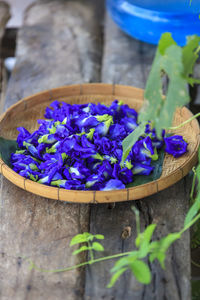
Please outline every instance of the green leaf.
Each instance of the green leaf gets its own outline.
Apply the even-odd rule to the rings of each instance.
[[[168,33],[162,35],[158,47],[154,61],[147,82],[144,96],[145,100],[145,104],[142,109],[139,115],[139,122],[145,122],[152,121],[153,124],[159,137],[161,137],[161,133],[163,128],[167,128],[171,126],[172,121],[175,110],[177,107],[182,106],[189,102],[189,97],[187,89],[187,81],[183,75],[185,71],[183,63],[183,59],[182,48],[172,41],[171,35]],[[168,88],[167,90],[166,97],[164,100],[162,93],[162,78],[163,74],[166,74],[169,80]]]
[[[200,42],[200,37],[195,35],[191,36],[189,36],[187,40],[187,44],[183,47],[182,56],[183,54],[182,58],[184,66],[184,75],[186,78],[193,74],[193,70],[195,63],[198,58],[198,53],[194,50],[196,50]]]
[[[90,250],[89,249],[89,247],[85,246],[83,246],[78,249],[74,251],[73,251],[72,255],[76,255],[84,251]]]
[[[140,136],[144,134],[145,128],[145,124],[140,124],[135,130],[124,139],[122,143],[123,151],[123,155],[121,163],[122,167],[123,166],[126,159],[128,155],[131,150],[133,145],[136,143]]]
[[[10,160],[11,154],[15,152],[18,148],[17,142],[13,140],[9,140],[2,137],[0,137],[0,156],[3,161],[10,167],[12,167],[11,164]]]
[[[93,236],[97,239],[103,240],[104,239],[104,235],[98,234],[97,234]]]
[[[163,269],[164,269],[164,262],[166,255],[166,253],[171,244],[181,237],[181,233],[179,232],[175,233],[171,233],[161,239],[162,240],[152,242],[150,245],[150,249],[148,249],[152,252],[149,257],[150,261],[153,262],[156,258],[159,261]]]
[[[128,255],[119,259],[115,264],[113,268],[111,270],[112,273],[117,271],[122,268],[129,265],[131,263],[137,259],[138,255],[138,251],[132,251],[131,254]]]
[[[144,232],[137,237],[135,242],[137,247],[139,247],[139,257],[141,258],[145,257],[149,253],[150,245],[149,245],[154,231],[156,227],[156,224],[152,224],[148,226],[147,227]]]
[[[92,249],[94,249],[96,251],[104,251],[104,247],[99,243],[97,242],[93,242],[92,245]]]
[[[138,281],[144,284],[149,284],[151,280],[151,273],[149,268],[147,264],[140,260],[135,260],[135,261],[131,263],[130,268],[132,272]]]
[[[94,238],[93,235],[89,234],[91,233],[85,232],[82,234],[78,234],[72,238],[71,243],[70,241],[70,246],[72,246],[80,243],[87,242],[89,241],[87,240],[92,240]]]
[[[151,253],[149,257],[150,262],[152,262],[156,259],[159,261],[162,268],[165,269],[164,260],[165,262],[166,254],[162,252],[158,252],[156,253]]]
[[[111,288],[115,283],[117,280],[128,268],[123,268],[119,270],[114,274],[113,275],[111,278],[111,279],[108,285],[107,284],[107,288]]]
[[[154,168],[153,172],[149,175],[148,176],[144,175],[138,175],[134,176],[134,181],[125,186],[127,187],[125,188],[133,187],[150,182],[156,180],[160,177],[162,173],[162,169],[165,153],[164,149],[162,149],[158,151],[158,160],[154,161],[152,161],[151,165],[155,167]]]
[[[159,42],[158,47],[158,49],[161,55],[164,55],[167,48],[172,45],[176,45],[176,43],[173,39],[170,33],[168,32],[164,34],[163,34],[162,38],[162,42]]]
[[[184,228],[189,224],[196,215],[200,209],[200,192],[198,192],[196,199],[195,197],[195,201],[194,203],[190,208],[185,218],[184,224]]]
[[[164,251],[167,251],[168,249],[171,245],[171,244],[181,237],[181,235],[178,231],[177,233],[171,233],[167,235],[168,236],[162,238],[160,241],[161,245],[161,249]]]

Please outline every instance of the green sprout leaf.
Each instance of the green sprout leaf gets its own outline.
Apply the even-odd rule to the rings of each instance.
[[[87,242],[93,240],[94,236],[91,234],[87,232],[82,233],[84,234],[78,234],[72,238],[71,243],[70,241],[70,246],[71,246],[81,243]]]
[[[151,281],[151,273],[149,268],[147,264],[140,260],[136,260],[130,264],[130,268],[133,274],[138,281],[144,284],[149,284]]]
[[[139,249],[139,256],[140,258],[144,258],[149,252],[150,246],[150,242],[153,234],[156,227],[156,224],[151,224],[146,228],[144,232],[139,235],[138,236],[135,241],[136,247],[140,248]]]
[[[110,282],[107,286],[107,288],[109,288],[113,287],[113,286],[121,275],[129,268],[123,268],[119,270],[114,274],[113,275],[111,278]]]
[[[90,249],[86,246],[81,246],[80,248],[74,251],[73,251],[72,255],[76,255],[84,251],[86,251]]]
[[[104,235],[98,234],[97,234],[93,236],[97,239],[103,240],[104,239]]]
[[[93,242],[92,245],[92,249],[96,251],[104,251],[104,247],[99,243],[97,242]]]

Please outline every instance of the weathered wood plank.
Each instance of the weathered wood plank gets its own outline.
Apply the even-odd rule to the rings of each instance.
[[[134,248],[134,242],[136,235],[134,215],[131,211],[131,206],[135,205],[139,208],[141,217],[141,226],[143,230],[146,226],[153,222],[157,224],[157,230],[154,236],[155,240],[171,232],[175,232],[181,229],[188,206],[188,189],[186,189],[185,180],[183,180],[170,188],[155,195],[135,202],[117,203],[113,209],[109,209],[104,205],[99,205],[91,208],[91,214],[90,231],[93,233],[101,233],[105,235],[104,245],[107,250],[105,254],[109,255],[119,252],[125,252]],[[90,267],[86,274],[86,279],[85,300],[94,299],[98,300],[102,299],[151,300],[179,300],[190,300],[190,265],[189,232],[187,232],[181,240],[177,242],[169,251],[166,262],[166,270],[165,272],[159,267],[157,263],[149,264],[153,274],[152,284],[144,286],[136,282],[130,274],[125,274],[112,289],[104,288],[109,281],[110,276],[109,271],[114,262],[108,262],[94,265]],[[102,73],[102,81],[105,82],[136,85],[135,86],[143,88],[150,68],[155,51],[155,47],[150,45],[145,44],[130,38],[121,32],[111,20],[107,17],[105,29],[105,40]],[[125,226],[130,226],[132,230],[131,237],[124,240],[120,237]]]
[[[0,48],[1,46],[1,40],[3,36],[5,28],[6,25],[10,17],[10,8],[8,4],[4,1],[0,1]]]
[[[61,268],[66,265],[72,265],[80,261],[82,257],[76,258],[71,256],[72,251],[69,247],[70,239],[77,233],[88,230],[89,207],[85,205],[68,204],[42,198],[19,189],[1,176],[1,190],[0,197],[1,201],[0,254],[0,295],[1,299],[81,299],[84,291],[84,272],[78,270],[68,273],[53,274],[41,273],[34,270],[30,271],[27,262],[21,259],[22,256],[32,258],[39,266],[49,269]],[[17,44],[17,63],[9,84],[6,100],[6,108],[21,98],[36,92],[66,84],[95,80],[100,81],[101,44],[98,38],[101,34],[99,20],[89,1],[80,2],[74,1],[42,1],[41,3],[33,5],[26,13],[24,26],[20,29]]]
[[[6,108],[23,97],[42,90],[57,87],[62,85],[89,82],[98,82],[100,79],[101,53],[101,35],[100,18],[90,0],[83,3],[76,1],[59,1],[49,1],[32,6],[25,16],[25,24],[19,32],[17,48],[17,63],[10,82],[11,88],[7,91]],[[15,95],[11,92],[15,89]],[[37,76],[37,81],[33,80]]]

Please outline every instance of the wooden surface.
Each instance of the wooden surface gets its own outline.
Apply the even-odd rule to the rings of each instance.
[[[117,285],[111,289],[105,288],[110,276],[109,271],[114,262],[100,263],[83,270],[57,274],[46,274],[35,271],[29,271],[27,263],[20,257],[27,256],[33,259],[39,266],[52,269],[74,264],[78,260],[71,256],[72,251],[68,246],[71,238],[74,234],[89,230],[93,233],[101,233],[105,235],[105,255],[133,249],[133,241],[136,235],[134,215],[131,210],[132,202],[118,203],[112,206],[103,204],[97,205],[83,205],[67,204],[51,200],[46,200],[18,188],[1,176],[1,199],[0,264],[1,268],[0,277],[0,298],[4,300],[11,299],[96,299],[155,300],[190,300],[190,257],[189,232],[185,233],[181,240],[171,247],[167,257],[165,272],[155,263],[150,265],[153,275],[152,284],[144,286],[136,282],[130,274],[124,274]],[[102,1],[45,1],[31,7],[26,13],[24,25],[19,33],[17,47],[17,63],[11,78],[6,99],[6,108],[23,97],[45,89],[49,89],[62,85],[74,83],[97,81],[128,84],[143,88],[150,68],[155,51],[155,47],[135,41],[124,34],[106,17],[103,33],[101,10]],[[154,239],[159,238],[170,232],[178,231],[182,227],[185,215],[188,208],[188,199],[189,189],[186,178],[163,192],[134,203],[140,209],[142,230],[152,222],[157,223],[157,230]],[[131,236],[123,239],[122,234],[126,226],[131,226]],[[96,9],[91,7],[92,3],[96,5]],[[85,257],[79,257],[80,262]]]
[[[1,40],[3,36],[6,24],[8,21],[10,17],[10,12],[9,5],[4,1],[0,1],[0,48],[1,46]]]
[[[197,162],[199,142],[199,125],[196,119],[175,131],[174,133],[182,136],[187,141],[188,145],[186,154],[179,158],[174,158],[173,156],[166,153],[163,163],[161,176],[157,180],[141,185],[120,190],[102,191],[82,191],[66,190],[62,188],[43,185],[23,177],[15,172],[0,158],[0,170],[3,176],[22,189],[43,197],[61,201],[80,203],[108,203],[133,200],[137,200],[154,194],[174,184],[184,177],[192,168]],[[71,104],[102,103],[102,102],[109,106],[116,98],[137,111],[142,107],[143,101],[144,90],[130,86],[100,83],[82,84],[70,85],[41,92],[25,98],[10,107],[2,117],[0,121],[0,136],[7,139],[16,140],[19,133],[17,128],[22,127],[26,128],[31,133],[38,129],[38,119],[44,119],[45,109],[51,105],[53,99]],[[191,118],[192,114],[185,106],[176,110],[173,122],[173,126],[178,126]]]

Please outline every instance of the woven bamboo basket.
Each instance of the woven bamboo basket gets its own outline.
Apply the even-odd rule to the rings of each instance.
[[[13,171],[4,161],[0,159],[0,169],[2,174],[15,185],[25,190],[44,197],[62,201],[84,203],[97,203],[114,202],[140,199],[158,192],[170,186],[178,181],[186,175],[197,162],[197,152],[199,144],[199,126],[197,121],[194,120],[175,132],[178,134],[182,134],[189,144],[187,153],[178,159],[173,158],[171,155],[165,154],[162,173],[161,177],[154,181],[141,185],[135,187],[118,190],[108,191],[82,191],[66,190],[62,188],[52,187],[37,183],[23,177]],[[96,84],[86,84],[65,86],[41,92],[21,100],[7,110],[2,116],[0,120],[0,136],[9,139],[16,139],[18,134],[17,127],[23,126],[31,132],[38,128],[37,119],[43,118],[45,108],[54,100],[64,101],[70,103],[74,103],[78,104],[91,102],[95,103],[102,102],[109,105],[113,100],[117,99],[122,101],[138,111],[141,107],[143,102],[143,90],[128,86],[94,83]],[[190,118],[193,114],[186,108],[184,107],[176,111],[173,124],[175,126]]]

